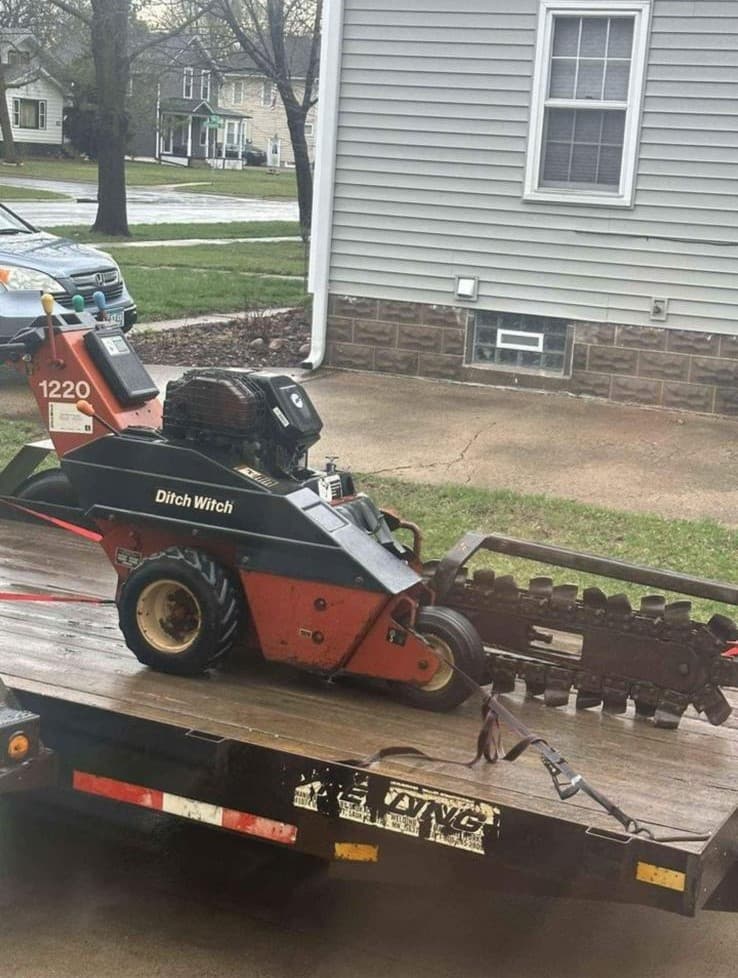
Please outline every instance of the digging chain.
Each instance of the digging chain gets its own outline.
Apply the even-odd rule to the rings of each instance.
[[[577,708],[601,707],[610,712],[623,713],[632,698],[638,715],[652,718],[658,727],[675,728],[690,703],[715,725],[725,722],[732,712],[720,686],[738,687],[738,658],[724,655],[738,639],[738,629],[732,619],[716,614],[706,624],[692,620],[690,601],[667,602],[660,594],[642,598],[640,609],[634,610],[625,594],[607,596],[598,588],[586,588],[580,598],[576,585],[554,585],[550,578],[533,578],[526,589],[520,588],[512,577],[496,577],[492,570],[480,570],[470,581],[462,570],[443,598],[443,604],[462,613],[474,624],[488,649],[489,679],[499,693],[513,690],[516,678],[524,679],[529,695],[541,695],[549,706],[567,705],[572,688],[577,690]],[[555,647],[561,643],[561,633],[581,637],[581,651]]]

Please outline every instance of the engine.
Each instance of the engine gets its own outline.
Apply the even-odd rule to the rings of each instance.
[[[235,463],[245,464],[276,478],[302,479],[313,474],[307,471],[307,452],[320,438],[322,421],[303,387],[285,375],[276,376],[219,369],[193,369],[168,384],[164,403],[162,432],[170,440],[187,441],[228,456]]]

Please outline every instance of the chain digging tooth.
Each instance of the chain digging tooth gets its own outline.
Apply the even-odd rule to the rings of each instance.
[[[545,666],[536,664],[528,664],[525,669],[524,677],[526,685],[526,692],[528,696],[539,696],[544,693],[546,686],[546,670]]]
[[[664,610],[664,621],[670,626],[678,627],[690,625],[692,602],[686,601],[677,601],[667,604]]]
[[[548,670],[546,677],[546,687],[544,691],[544,701],[547,706],[564,706],[568,704],[570,691],[574,677],[573,673],[569,670],[553,667]]]
[[[609,616],[616,618],[629,618],[632,614],[632,608],[630,602],[625,594],[618,594],[607,597],[607,612]]]
[[[689,704],[689,698],[672,690],[662,691],[655,713],[654,720],[654,726],[665,729],[676,729],[686,708]]]
[[[643,718],[652,718],[655,714],[659,699],[660,693],[659,689],[651,683],[640,683],[633,686],[631,690],[631,695],[635,703],[635,707],[636,715]]]
[[[603,699],[603,710],[608,713],[619,714],[626,713],[629,690],[629,684],[625,681],[613,678],[605,678],[603,681],[602,695]]]
[[[532,596],[538,599],[550,600],[553,589],[553,580],[548,577],[537,577],[531,579],[529,583],[529,591]]]
[[[492,663],[490,671],[490,681],[492,682],[494,692],[499,693],[508,693],[514,691],[515,687],[516,673],[516,669],[514,661],[500,657],[495,657]]]
[[[600,612],[606,611],[607,605],[607,598],[604,592],[599,587],[588,587],[583,592],[583,604],[585,609],[589,611]]]
[[[738,639],[738,627],[734,621],[726,616],[718,614],[714,614],[707,623],[707,629],[715,639],[727,643],[736,642]]]
[[[514,578],[510,575],[506,575],[495,579],[493,587],[495,596],[503,600],[515,600],[519,595],[520,591]]]
[[[600,707],[602,703],[602,695],[603,694],[580,689],[577,694],[576,701],[576,709],[580,710]]]
[[[650,595],[641,598],[640,613],[651,618],[661,618],[665,615],[666,601],[664,595]]]
[[[553,587],[550,601],[552,607],[564,610],[572,610],[576,607],[576,603],[578,591],[578,585],[566,584]]]
[[[483,588],[492,588],[494,585],[496,577],[494,570],[487,568],[482,568],[474,571],[473,578],[473,583]]]
[[[712,725],[719,725],[723,723],[731,716],[732,708],[719,688],[707,683],[695,696],[693,702],[696,709],[700,712],[704,712]]]

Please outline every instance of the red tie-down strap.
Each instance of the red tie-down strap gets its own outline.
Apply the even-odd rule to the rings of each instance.
[[[42,513],[22,505],[16,502],[3,498],[0,502],[10,508],[27,514],[47,522],[53,525],[93,542],[100,542],[102,539],[102,535],[96,532],[47,514]]]
[[[109,605],[117,603],[112,599],[105,599],[91,596],[81,595],[61,595],[33,594],[25,593],[0,591],[0,601],[70,603],[78,603],[104,605]]]
[[[727,658],[738,658],[738,644],[728,648],[722,653],[722,657]]]

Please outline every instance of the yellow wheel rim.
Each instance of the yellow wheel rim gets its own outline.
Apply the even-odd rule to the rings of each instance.
[[[149,584],[141,593],[138,599],[136,609],[138,625],[141,633],[150,646],[160,653],[172,655],[177,655],[189,650],[198,637],[202,629],[202,616],[199,603],[191,590],[180,582],[164,579]]]
[[[434,656],[439,662],[438,668],[429,682],[421,687],[424,692],[433,692],[441,690],[450,682],[454,674],[452,666],[456,660],[449,645],[436,635],[423,635],[424,639],[433,650]]]

